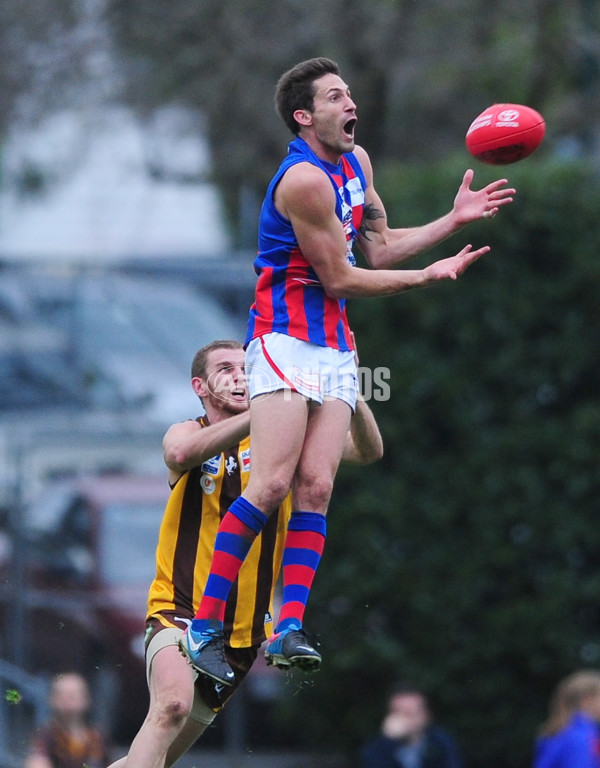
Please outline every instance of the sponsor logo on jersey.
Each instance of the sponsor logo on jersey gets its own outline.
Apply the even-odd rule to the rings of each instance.
[[[345,186],[350,195],[350,199],[352,207],[364,204],[365,197],[361,182],[357,176],[348,180]]]
[[[250,449],[246,449],[240,453],[240,456],[242,464],[241,468],[242,472],[250,472]]]

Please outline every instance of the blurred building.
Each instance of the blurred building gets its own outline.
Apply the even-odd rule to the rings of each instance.
[[[103,263],[141,258],[164,259],[221,255],[231,249],[217,190],[209,181],[210,166],[207,148],[196,117],[184,109],[161,109],[144,125],[125,107],[104,107],[65,110],[49,115],[33,127],[14,126],[3,148],[3,176],[0,188],[0,261],[51,260]]]

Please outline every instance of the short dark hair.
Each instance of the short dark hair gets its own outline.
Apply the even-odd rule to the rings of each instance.
[[[314,81],[327,74],[341,74],[338,64],[329,58],[319,57],[301,62],[286,72],[280,77],[275,90],[275,99],[276,111],[294,135],[298,135],[300,127],[293,115],[296,110],[301,109],[312,111],[314,107]]]
[[[191,378],[206,378],[208,359],[208,355],[213,351],[219,349],[243,349],[243,344],[236,340],[215,340],[197,351],[193,359],[191,369]]]

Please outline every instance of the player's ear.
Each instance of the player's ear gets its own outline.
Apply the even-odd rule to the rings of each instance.
[[[194,392],[199,398],[205,397],[208,393],[207,385],[205,380],[199,377],[193,377],[191,380],[191,385]]]
[[[304,127],[308,126],[312,124],[312,113],[307,110],[303,109],[298,109],[293,113],[293,117],[299,125]]]

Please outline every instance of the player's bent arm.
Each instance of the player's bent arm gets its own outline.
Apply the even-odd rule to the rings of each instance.
[[[480,218],[485,214],[493,217],[502,205],[512,202],[515,190],[502,188],[507,182],[505,178],[493,182],[480,190],[473,190],[469,187],[473,179],[473,170],[468,170],[465,174],[455,199],[452,210],[443,216],[422,226],[409,228],[389,228],[384,206],[374,187],[372,166],[365,150],[358,146],[355,149],[355,154],[361,164],[367,181],[363,222],[359,235],[358,243],[370,266],[375,269],[387,269],[396,266],[417,255],[427,251],[459,230],[469,222]]]
[[[170,470],[180,473],[189,470],[229,448],[248,436],[250,429],[250,412],[246,411],[202,428],[198,422],[192,420],[174,424],[167,431],[163,439],[163,449],[164,461]]]
[[[428,224],[417,227],[390,229],[384,205],[374,187],[372,167],[367,153],[361,146],[356,146],[354,152],[362,167],[367,183],[363,220],[359,235],[358,243],[370,266],[375,269],[384,269],[394,267],[415,256],[428,250],[454,233],[462,226],[452,212]]]
[[[342,226],[335,213],[335,192],[329,180],[322,171],[308,164],[304,163],[294,166],[286,172],[278,187],[275,201],[278,208],[291,222],[302,253],[318,275],[321,284],[328,295],[337,298],[365,297],[391,295],[416,287],[424,287],[442,279],[455,279],[474,260],[487,251],[487,247],[474,252],[469,245],[455,256],[419,270],[379,270],[363,269],[351,266],[346,259],[346,241]]]
[[[382,458],[384,450],[382,438],[373,413],[363,398],[359,396],[356,409],[352,417],[342,456],[342,461],[350,463],[363,464],[370,464]]]
[[[457,231],[452,225],[450,214],[428,224],[419,227],[390,229],[387,223],[387,216],[381,200],[374,190],[370,189],[366,193],[364,215],[358,239],[358,244],[368,263],[374,269],[389,269],[400,265],[414,257],[429,250]]]

